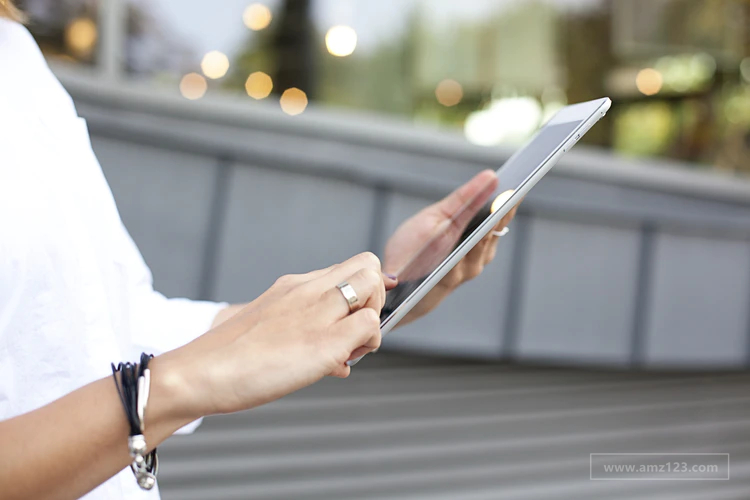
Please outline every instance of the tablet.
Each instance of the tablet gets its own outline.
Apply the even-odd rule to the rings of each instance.
[[[381,332],[384,336],[397,325],[412,308],[502,219],[559,160],[610,109],[611,103],[608,97],[563,108],[497,171],[497,178],[476,196],[461,205],[443,227],[439,227],[421,249],[405,260],[406,264],[397,271],[398,285],[386,293],[386,301],[381,313]],[[359,361],[361,357],[348,363],[351,367]]]

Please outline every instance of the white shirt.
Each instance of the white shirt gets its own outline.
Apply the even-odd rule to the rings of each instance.
[[[49,70],[29,31],[17,23],[0,18],[0,420],[34,410],[94,380],[111,375],[110,363],[137,359],[141,351],[157,354],[178,347],[206,331],[224,304],[168,299],[153,290],[151,274],[121,221],[113,197],[90,145],[86,122],[77,116],[72,100]],[[86,496],[87,500],[159,499],[159,491],[141,492],[128,468]]]

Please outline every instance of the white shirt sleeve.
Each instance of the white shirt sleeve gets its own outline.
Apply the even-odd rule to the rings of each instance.
[[[135,360],[143,351],[156,355],[179,347],[193,340],[210,329],[217,313],[229,304],[199,301],[180,298],[168,298],[153,289],[152,275],[135,243],[121,222],[123,253],[129,279],[127,294],[130,305],[131,347],[133,351],[130,357]],[[202,422],[202,417],[174,432],[181,435],[193,433]]]
[[[135,358],[142,352],[158,354],[177,348],[191,341],[209,330],[218,312],[229,304],[190,300],[182,298],[168,298],[153,289],[153,280],[150,270],[144,261],[137,247],[124,226],[121,223],[123,260],[127,267],[128,283],[127,293],[129,302],[132,354]]]

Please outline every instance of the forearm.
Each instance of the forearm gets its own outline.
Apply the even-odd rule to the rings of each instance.
[[[0,422],[0,441],[5,451],[0,456],[0,490],[4,499],[78,498],[101,484],[127,466],[131,461],[127,448],[128,427],[126,417],[112,378],[107,377],[83,387],[37,410]],[[151,394],[145,417],[147,443],[151,447],[157,446],[179,428],[193,420],[196,416],[182,415],[179,409],[179,391],[174,389],[178,383],[173,372],[157,358],[151,363],[152,377]]]

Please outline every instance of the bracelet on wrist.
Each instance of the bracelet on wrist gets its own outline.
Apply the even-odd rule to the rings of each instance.
[[[144,415],[148,403],[150,388],[150,371],[148,367],[149,362],[153,355],[142,353],[138,364],[128,363],[120,363],[116,366],[112,363],[113,378],[127,417],[129,428],[128,449],[133,460],[130,466],[141,489],[148,490],[152,489],[156,483],[156,476],[158,472],[158,459],[156,447],[150,453],[144,436],[145,426]]]

